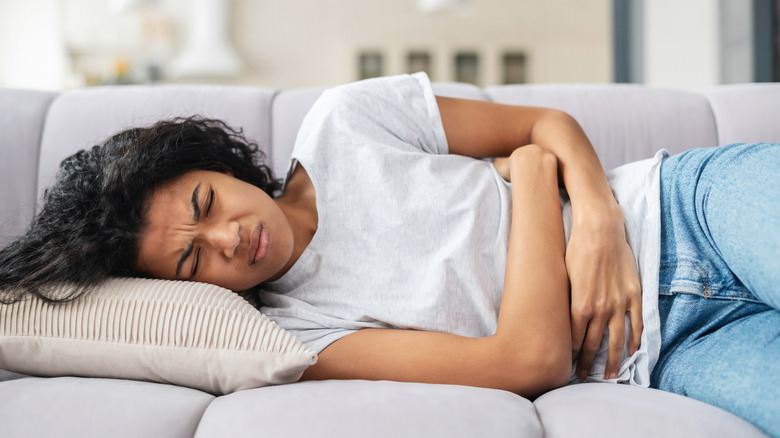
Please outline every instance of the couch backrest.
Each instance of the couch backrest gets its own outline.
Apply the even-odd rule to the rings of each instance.
[[[728,144],[738,142],[752,143],[765,142],[780,142],[780,83],[756,83],[750,84],[727,85],[711,88],[703,92],[710,104],[716,121],[719,144]]]
[[[624,84],[605,85],[513,85],[487,88],[486,92],[494,102],[555,108],[568,112],[579,122],[588,136],[600,158],[605,169],[610,169],[629,162],[652,157],[661,147],[673,153],[696,147],[713,146],[718,144],[715,120],[706,98],[697,93]]]
[[[47,111],[57,94],[49,92],[11,89],[0,89],[0,247],[5,246],[7,242],[24,231],[32,219],[36,200],[36,183],[40,142]]]
[[[112,134],[124,128],[150,124],[159,119],[197,114],[224,120],[232,126],[239,127],[267,153],[269,162],[280,178],[284,176],[296,135],[305,114],[325,88],[310,88],[279,91],[261,88],[201,85],[161,85],[87,88],[60,94],[25,90],[0,90],[0,246],[23,232],[32,217],[35,204],[54,177],[61,160],[76,151],[99,143]],[[780,142],[780,124],[776,121],[780,110],[780,84],[753,84],[718,87],[698,92],[652,88],[639,85],[507,85],[483,89],[462,83],[434,83],[434,92],[439,95],[493,101],[500,103],[558,108],[571,113],[584,128],[606,168],[649,157],[663,147],[673,153],[694,147],[702,147],[739,141],[754,142],[763,141]]]

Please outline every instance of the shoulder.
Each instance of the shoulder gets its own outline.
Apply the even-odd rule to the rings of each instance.
[[[311,109],[318,112],[340,109],[354,112],[367,107],[375,110],[384,106],[400,104],[404,106],[408,105],[411,99],[417,97],[422,98],[425,93],[433,94],[428,76],[421,72],[410,75],[406,74],[367,79],[331,88],[325,91]]]

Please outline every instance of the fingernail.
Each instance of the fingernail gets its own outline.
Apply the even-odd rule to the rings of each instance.
[[[611,373],[609,376],[610,381],[611,380],[614,379],[618,378],[617,377],[616,373]]]

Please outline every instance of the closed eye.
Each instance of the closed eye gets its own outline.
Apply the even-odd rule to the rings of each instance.
[[[199,248],[196,253],[192,271],[191,273],[191,277],[197,274],[199,264],[200,256],[200,248]]]
[[[209,213],[211,210],[213,203],[214,203],[215,193],[213,189],[212,188],[209,192],[209,196],[207,204],[205,211],[205,216],[208,217]]]
[[[213,189],[210,188],[207,202],[206,207],[204,211],[204,215],[207,219],[212,208],[214,201],[215,193]],[[191,277],[197,274],[200,258],[200,254],[201,250],[199,247],[196,252],[192,270]]]

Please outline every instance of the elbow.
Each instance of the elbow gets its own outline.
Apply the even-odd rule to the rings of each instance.
[[[574,117],[568,113],[561,110],[553,109],[549,109],[549,110],[542,119],[544,123],[563,124],[573,124],[578,125],[578,123]]]
[[[543,357],[531,365],[535,368],[532,374],[536,375],[537,383],[524,394],[519,394],[532,399],[554,389],[564,386],[569,382],[572,372],[572,368],[570,348],[568,348],[570,354],[554,354],[548,351],[541,356],[536,357]]]
[[[542,144],[546,144],[550,135],[556,135],[562,128],[567,129],[575,127],[581,131],[581,127],[574,117],[563,111],[555,109],[548,109],[544,114],[534,125],[531,131],[530,139],[532,143]]]
[[[571,349],[568,347],[569,354],[561,357],[554,363],[549,363],[548,368],[549,372],[547,382],[547,388],[545,392],[551,390],[564,386],[570,381],[572,373]]]
[[[500,374],[503,378],[502,388],[529,399],[533,399],[551,390],[564,386],[569,382],[572,370],[571,351],[570,345],[554,345],[546,344],[537,346],[518,349],[513,349],[514,353],[502,361]]]

